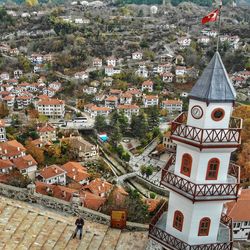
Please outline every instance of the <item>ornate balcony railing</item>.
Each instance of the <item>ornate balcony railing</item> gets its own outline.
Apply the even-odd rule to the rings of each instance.
[[[230,180],[228,183],[210,184],[197,184],[178,175],[174,174],[173,168],[169,168],[174,165],[175,159],[173,155],[167,163],[164,169],[162,169],[161,184],[172,190],[185,196],[193,201],[206,200],[210,199],[221,200],[228,200],[237,199],[238,195],[240,179],[240,166],[230,163],[229,167],[228,176],[234,181]]]
[[[229,128],[221,129],[203,129],[192,126],[186,124],[187,117],[185,113],[182,113],[172,122],[171,127],[171,135],[172,139],[184,141],[182,140],[189,140],[192,145],[200,147],[211,147],[213,143],[218,143],[228,145],[230,144],[234,146],[240,144],[240,135],[242,127],[242,119],[236,118],[231,117],[229,124]]]
[[[179,239],[168,233],[162,228],[160,228],[157,224],[157,223],[165,211],[166,213],[167,211],[167,203],[164,203],[158,212],[153,218],[149,226],[149,237],[160,243],[163,247],[165,247],[169,249],[178,250],[231,250],[233,242],[232,241],[232,220],[227,215],[223,214],[221,217],[221,223],[229,232],[229,237],[228,242],[222,242],[218,241],[217,243],[210,244],[190,245],[187,243]]]

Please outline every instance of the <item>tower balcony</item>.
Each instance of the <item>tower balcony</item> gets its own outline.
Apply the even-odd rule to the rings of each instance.
[[[201,148],[231,147],[234,148],[240,146],[240,135],[242,127],[242,119],[231,117],[229,124],[229,128],[221,129],[205,129],[199,128],[192,126],[186,124],[187,119],[187,115],[185,113],[181,113],[171,124],[171,139],[182,142],[187,143],[193,146]]]
[[[217,242],[210,244],[191,245],[177,238],[166,231],[166,225],[168,213],[167,212],[167,203],[165,203],[153,218],[149,226],[149,237],[161,244],[165,248],[175,250],[231,250],[233,242],[232,237],[232,219],[226,215],[222,214],[220,222],[219,229],[217,237]]]
[[[229,165],[228,175],[227,178],[227,182],[223,183],[215,184],[197,184],[180,176],[175,174],[174,171],[175,156],[172,156],[167,163],[164,169],[162,169],[161,184],[170,189],[186,197],[194,202],[198,201],[217,200],[236,200],[238,197],[240,178],[240,168],[238,165],[231,163]]]

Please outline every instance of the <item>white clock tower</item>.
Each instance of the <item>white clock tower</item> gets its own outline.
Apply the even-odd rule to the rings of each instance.
[[[176,155],[173,155],[166,165],[162,172],[161,184],[165,186],[170,190],[168,208],[164,205],[153,219],[150,225],[149,237],[158,242],[164,249],[193,250],[227,250],[232,249],[232,220],[223,214],[223,205],[225,201],[237,199],[239,188],[239,167],[229,162],[231,154],[240,144],[240,134],[242,123],[241,119],[232,118],[231,115],[235,100],[236,93],[230,81],[220,56],[217,51],[214,56],[189,94],[189,109],[187,115],[183,113],[176,118],[172,123],[171,138],[177,145]]]

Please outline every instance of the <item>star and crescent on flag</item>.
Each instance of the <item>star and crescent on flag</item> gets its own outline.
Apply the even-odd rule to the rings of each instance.
[[[214,10],[204,17],[203,17],[201,22],[203,23],[201,24],[204,24],[208,22],[214,22],[218,19],[217,18],[219,15],[220,10],[219,9],[215,9],[217,10]]]

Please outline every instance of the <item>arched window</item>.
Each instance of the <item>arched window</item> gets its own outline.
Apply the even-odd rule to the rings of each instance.
[[[174,214],[173,227],[180,231],[182,231],[183,224],[184,218],[183,214],[179,211],[177,209]]]
[[[209,234],[210,225],[211,221],[209,218],[205,217],[206,218],[202,218],[200,221],[199,227],[198,236],[208,236]]]
[[[191,155],[187,154],[184,154],[182,158],[181,168],[181,172],[182,174],[187,176],[190,177],[191,173],[192,163],[192,159]]]
[[[206,180],[217,180],[218,172],[219,170],[220,160],[216,158],[211,158],[213,159],[210,159],[208,163],[206,176]]]

